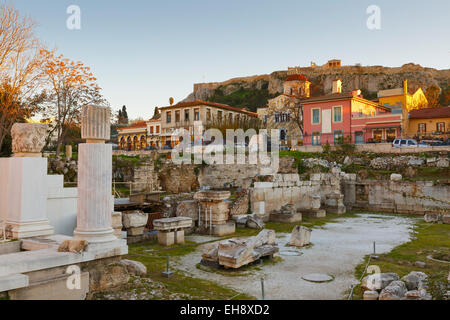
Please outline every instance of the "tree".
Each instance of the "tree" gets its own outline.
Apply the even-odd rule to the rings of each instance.
[[[436,85],[433,85],[426,89],[425,95],[428,101],[428,107],[431,108],[435,108],[440,107],[440,103],[439,103],[441,92],[441,91],[440,87]]]
[[[16,122],[21,121],[32,116],[37,110],[37,106],[28,100],[32,97],[40,82],[38,69],[40,57],[40,45],[34,34],[34,22],[28,18],[22,18],[17,10],[8,5],[0,6],[0,150],[5,139],[10,133],[12,125]]]
[[[90,68],[85,66],[82,62],[75,62],[66,58],[62,55],[56,56],[53,51],[42,49],[41,74],[46,84],[45,97],[43,104],[44,109],[43,114],[45,118],[53,120],[47,141],[48,145],[50,137],[56,133],[56,137],[57,144],[56,155],[59,156],[61,147],[68,129],[79,123],[80,113],[82,107],[89,104],[108,105],[106,101],[100,93],[101,89],[96,82],[97,80],[90,71]]]
[[[119,108],[118,115],[118,124],[128,124],[129,122],[128,116],[125,104],[120,111],[120,109]]]

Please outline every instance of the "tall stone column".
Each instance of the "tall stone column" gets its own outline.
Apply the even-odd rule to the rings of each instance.
[[[78,146],[78,196],[77,227],[74,232],[74,236],[79,239],[84,239],[91,243],[97,243],[113,241],[117,239],[112,228],[112,220],[111,216],[113,211],[112,192],[112,146],[104,142],[110,138],[110,109],[108,108],[93,106],[88,106],[83,108],[82,113],[82,139],[86,139],[86,143]]]
[[[13,125],[11,133],[12,135],[12,146],[14,154],[12,158],[4,158],[0,159],[0,220],[6,220],[7,237],[15,239],[20,239],[39,236],[45,236],[53,234],[54,230],[50,224],[47,215],[47,158],[42,158],[41,151],[45,143],[45,138],[47,131],[47,125],[43,124],[25,123],[18,123]]]

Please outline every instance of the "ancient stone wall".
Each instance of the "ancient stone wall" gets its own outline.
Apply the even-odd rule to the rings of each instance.
[[[366,180],[355,182],[344,182],[345,196],[344,202],[355,207],[367,209],[373,211],[383,211],[397,213],[423,214],[428,213],[446,213],[450,212],[450,201],[449,197],[450,191],[450,184],[435,185],[432,181],[380,181]]]

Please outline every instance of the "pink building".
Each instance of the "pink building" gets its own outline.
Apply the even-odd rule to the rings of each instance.
[[[341,92],[342,84],[340,80],[333,81],[333,93],[331,94],[318,97],[313,97],[302,101],[303,107],[303,120],[304,128],[303,141],[304,145],[323,145],[327,143],[333,145],[337,142],[339,138],[351,136],[352,142],[358,144],[374,142],[390,142],[401,136],[402,113],[393,113],[389,107],[382,106],[375,102],[363,98],[361,94],[360,90],[346,93]]]

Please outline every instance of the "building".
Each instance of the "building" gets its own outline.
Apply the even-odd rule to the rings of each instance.
[[[404,132],[409,132],[408,123],[408,113],[412,110],[416,109],[427,108],[428,102],[426,97],[422,89],[420,88],[413,93],[409,93],[408,88],[408,83],[405,79],[403,83],[403,88],[399,88],[384,90],[380,90],[378,93],[378,100],[375,101],[381,105],[390,108],[392,111],[392,113],[399,114],[401,113],[403,116],[403,120],[402,127]]]
[[[179,136],[181,131],[180,129],[184,129],[190,133],[193,138],[194,134],[194,126],[202,127],[203,132],[209,126],[219,125],[226,122],[231,123],[237,123],[240,121],[251,118],[258,118],[257,114],[249,111],[244,108],[237,108],[222,104],[198,100],[191,102],[184,102],[173,105],[160,108],[161,114],[161,141],[166,145],[174,146],[179,142],[177,136]]]
[[[341,66],[341,60],[335,59],[331,60],[329,60],[325,66],[328,68],[340,68]]]
[[[285,145],[294,146],[298,145],[302,138],[302,133],[300,130],[299,122],[302,123],[302,115],[300,111],[300,104],[302,99],[310,97],[310,83],[306,77],[300,74],[294,74],[287,77],[283,84],[283,94],[280,95],[268,101],[268,105],[257,109],[258,116],[268,130],[277,129],[279,132],[280,145]]]
[[[408,137],[412,137],[420,139],[430,140],[438,138],[448,139],[450,135],[450,106],[447,107],[437,108],[431,108],[411,110],[409,113],[408,122],[408,129],[407,133]]]
[[[139,121],[127,127],[117,129],[118,133],[119,149],[124,150],[131,151],[142,150],[147,147],[147,125],[146,121]]]
[[[321,145],[328,144],[333,145],[340,141],[345,137],[351,136],[353,142],[359,144],[370,142],[389,142],[401,136],[402,113],[393,113],[391,108],[381,105],[377,102],[367,100],[363,98],[360,90],[344,93],[342,93],[342,83],[340,79],[333,82],[333,90],[331,94],[306,99],[302,101],[303,108],[304,140],[304,145]]]

